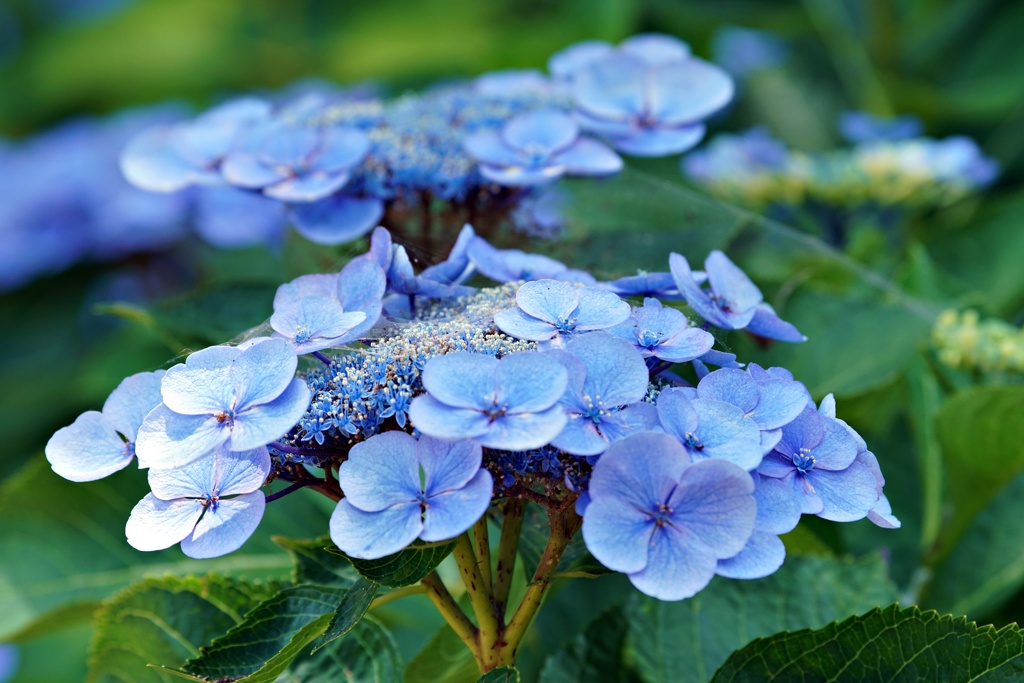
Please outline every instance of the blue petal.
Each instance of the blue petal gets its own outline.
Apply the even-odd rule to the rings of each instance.
[[[589,490],[590,500],[586,507],[582,528],[583,538],[588,549],[603,565],[615,571],[639,571],[647,565],[650,538],[655,528],[651,518],[629,501],[613,495],[596,498]],[[644,501],[650,506],[652,502]]]
[[[695,432],[698,426],[698,415],[691,402],[681,388],[671,388],[663,391],[659,394],[656,405],[661,425],[664,430],[681,441],[685,440],[687,434]]]
[[[525,187],[544,184],[555,180],[565,173],[565,166],[552,164],[547,166],[538,167],[512,166],[502,166],[481,165],[479,170],[482,176],[488,180],[497,184],[510,187]]]
[[[345,186],[350,178],[350,174],[346,170],[336,172],[317,172],[305,173],[266,187],[262,192],[268,197],[285,202],[308,203],[324,200]]]
[[[578,305],[580,289],[566,283],[548,279],[527,282],[516,291],[516,301],[519,307],[527,314],[551,324],[555,324],[568,318]]]
[[[634,434],[612,444],[595,464],[589,488],[592,501],[620,500],[635,510],[654,511],[654,507],[666,502],[671,492],[675,489],[680,476],[690,463],[689,457],[677,441],[668,435],[655,432]]]
[[[147,494],[134,508],[126,525],[126,535],[128,543],[137,550],[148,551],[161,550],[175,545],[191,534],[204,509],[198,500],[190,499],[179,499],[171,501],[164,501],[151,494]]]
[[[758,466],[762,459],[760,432],[755,422],[745,416],[741,409],[730,404],[709,399],[700,398],[691,402],[700,422],[696,435],[704,447],[701,453],[703,457],[726,460],[746,470],[752,470]]]
[[[692,538],[688,543],[692,548],[694,541],[703,545],[719,560],[735,555],[743,548],[753,531],[757,513],[756,503],[753,496],[754,484],[750,475],[734,464],[720,460],[707,460],[693,464],[684,471],[667,504],[672,510],[670,518],[672,525],[687,531]]]
[[[462,227],[449,255],[445,261],[426,268],[421,274],[422,278],[431,279],[446,284],[459,284],[469,279],[473,270],[468,253],[468,248],[471,242],[476,235],[471,225],[467,223]]]
[[[737,406],[746,414],[752,413],[758,406],[761,397],[758,385],[748,373],[741,370],[724,368],[714,371],[701,379],[697,387],[699,395],[704,398],[717,400]]]
[[[453,538],[468,529],[485,514],[490,504],[493,491],[493,481],[489,472],[479,468],[475,475],[460,488],[447,490],[429,497],[424,515],[423,529],[419,536],[423,541],[434,542]]]
[[[275,310],[297,303],[301,299],[309,297],[337,298],[339,287],[339,274],[313,274],[301,276],[277,288],[273,304]],[[361,262],[352,260],[349,265]],[[346,308],[359,309],[358,305]]]
[[[259,194],[228,187],[218,188],[203,188],[198,192],[197,200],[195,230],[204,240],[215,246],[230,248],[257,244],[264,245],[274,244],[280,239],[287,224],[284,206],[279,202],[267,198]]]
[[[520,250],[498,250],[480,237],[474,237],[467,250],[469,257],[483,275],[495,281],[504,283],[520,280],[535,280],[552,277],[568,269],[565,264],[545,256],[525,253]]]
[[[417,445],[417,455],[424,474],[424,486],[423,490],[428,497],[464,487],[474,478],[481,468],[482,452],[480,445],[471,441],[447,442],[425,436],[420,438]]]
[[[830,471],[814,468],[805,475],[823,502],[823,507],[818,516],[832,521],[843,522],[859,520],[867,516],[879,500],[875,487],[875,480],[869,469],[861,463],[854,461],[847,469],[839,471]]]
[[[500,135],[493,131],[483,131],[467,135],[464,139],[462,144],[464,149],[473,159],[482,164],[499,167],[510,167],[522,165],[523,160],[517,151],[507,146]]]
[[[496,449],[512,451],[531,450],[548,444],[562,431],[567,420],[564,410],[558,405],[542,412],[507,414],[489,423],[485,432],[476,438],[483,446]]]
[[[547,64],[549,72],[555,79],[564,80],[570,80],[578,70],[599,59],[612,53],[614,49],[610,43],[598,40],[589,40],[579,42],[562,49],[551,56]]]
[[[342,195],[335,195],[315,202],[297,204],[290,207],[289,215],[297,232],[307,239],[317,244],[332,245],[348,242],[364,235],[377,225],[384,213],[384,203],[379,198],[361,198]]]
[[[161,383],[165,372],[161,371],[137,373],[124,379],[105,401],[102,412],[114,427],[119,432],[129,441],[134,441],[139,427],[148,412],[162,402]]]
[[[658,66],[664,64],[686,60],[690,57],[691,53],[689,45],[673,36],[656,33],[646,33],[635,35],[623,41],[618,47],[621,51],[643,61],[650,66]]]
[[[752,475],[755,482],[754,498],[757,504],[757,517],[755,527],[758,531],[774,534],[787,533],[796,527],[800,519],[802,505],[799,497],[794,495],[794,489],[785,478],[766,477],[758,473]],[[793,473],[791,468],[787,474]]]
[[[178,127],[173,126],[165,126],[145,131],[132,140],[121,155],[120,168],[126,179],[135,186],[149,191],[169,193],[183,189],[193,184],[215,184],[221,181],[218,172],[199,167],[183,153],[179,145]]]
[[[341,499],[330,519],[330,536],[339,549],[351,556],[362,559],[378,559],[395,553],[406,547],[416,539],[423,527],[419,502],[399,504],[378,512],[364,512],[351,505],[347,499]]]
[[[704,124],[698,124],[677,128],[638,129],[626,135],[616,134],[610,139],[616,150],[633,156],[646,157],[661,157],[681,153],[693,147],[702,140],[706,131]]]
[[[759,336],[787,342],[802,342],[807,340],[806,336],[799,332],[795,326],[779,318],[772,307],[766,303],[762,303],[757,306],[754,316],[746,327],[747,331]]]
[[[502,332],[515,338],[533,341],[544,341],[552,339],[558,335],[558,331],[551,323],[532,317],[518,308],[512,308],[504,311],[500,311],[494,315],[494,323]]]
[[[721,68],[698,59],[689,59],[684,62],[665,65],[654,70],[649,80],[651,112],[653,117],[667,125],[678,125],[698,121],[706,118],[726,105],[733,98],[734,88],[731,77]]]
[[[565,452],[580,456],[598,455],[606,450],[609,444],[609,439],[604,436],[593,421],[577,414],[569,416],[566,424],[562,431],[551,441],[551,445]]]
[[[707,295],[696,282],[687,260],[683,255],[672,252],[669,259],[670,271],[677,288],[690,306],[702,317],[712,322],[718,318],[718,310]]]
[[[584,287],[577,289],[579,304],[574,313],[576,332],[604,329],[618,324],[624,321],[629,317],[631,309],[628,303],[624,301],[615,293],[595,288]]]
[[[279,396],[293,380],[298,361],[295,352],[288,343],[280,339],[270,339],[248,348],[232,360],[229,373],[231,383],[234,389],[235,403],[231,406],[236,413],[244,411],[252,406],[270,402]]]
[[[340,340],[357,325],[365,322],[366,314],[360,311],[345,312],[338,300],[316,297],[308,297],[277,310],[272,317],[270,323],[276,333],[289,340],[296,353],[308,353],[340,344]]]
[[[811,450],[810,455],[814,457],[815,463],[815,470],[842,470],[847,468],[855,459],[859,451],[857,440],[852,436],[851,431],[843,422],[829,418],[822,418],[824,436],[821,442]]]
[[[709,352],[715,341],[713,335],[698,328],[688,328],[676,334],[654,348],[652,355],[662,360],[676,363],[688,361],[700,358]]]
[[[754,532],[744,549],[737,555],[727,559],[719,560],[716,573],[721,576],[737,579],[754,579],[761,578],[771,575],[781,567],[786,555],[784,543],[776,536],[768,533]]]
[[[184,554],[192,558],[201,559],[216,557],[232,552],[242,546],[260,524],[265,508],[265,495],[258,491],[230,499],[220,500],[215,507],[209,507],[203,517],[196,525],[192,534],[181,541],[181,547]]]
[[[823,420],[811,406],[806,406],[799,415],[783,427],[783,436],[776,450],[778,450],[791,458],[799,452],[801,448],[812,449],[818,446],[822,441],[825,435],[825,429]]]
[[[882,528],[890,529],[901,528],[901,521],[893,515],[891,505],[886,496],[881,494],[878,501],[875,506],[868,514],[868,519],[876,525]]]
[[[261,159],[269,165],[294,168],[304,166],[308,161],[320,142],[320,132],[314,129],[283,124],[277,124],[270,127],[258,148]]]
[[[99,412],[89,411],[79,416],[72,425],[60,429],[49,440],[45,449],[46,457],[55,473],[68,480],[79,482],[97,480],[125,467],[132,461],[133,453],[118,436],[109,420]]]
[[[541,354],[526,352],[508,354],[498,362],[494,375],[497,388],[497,400],[500,405],[506,405],[509,413],[536,412],[550,408],[563,396],[568,383],[568,374],[564,366],[555,359]]]
[[[307,410],[310,402],[310,391],[304,381],[296,378],[291,380],[286,389],[273,401],[249,407],[243,412],[236,413],[229,441],[230,450],[240,451],[253,449],[267,444],[279,438],[292,429]]]
[[[647,108],[644,83],[649,67],[639,60],[626,55],[614,54],[590,64],[576,73],[572,89],[573,96],[578,107],[585,113],[595,117],[616,120],[620,120],[642,114]]]
[[[807,405],[807,389],[798,382],[779,379],[771,379],[758,383],[760,399],[756,408],[750,415],[762,430],[772,430],[780,428],[796,418]]]
[[[369,150],[370,142],[366,134],[357,129],[348,127],[336,127],[327,129],[321,132],[321,146],[312,165],[313,170],[332,172],[348,171],[361,162]]]
[[[346,311],[362,311],[367,315],[366,320],[354,328],[350,334],[353,338],[361,336],[375,325],[380,315],[382,298],[386,288],[386,277],[383,270],[375,263],[365,260],[352,260],[343,268],[337,279],[336,290],[337,297]]]
[[[736,313],[752,310],[763,300],[763,295],[753,282],[721,251],[713,250],[705,261],[705,267],[712,289],[718,294],[728,299]]]
[[[164,469],[182,466],[212,452],[227,442],[231,433],[224,422],[211,415],[182,415],[161,404],[148,414],[140,428],[136,444],[136,454],[142,467]]]
[[[643,399],[648,389],[649,375],[647,367],[639,353],[627,342],[609,334],[595,333],[576,337],[566,345],[566,351],[575,356],[584,364],[586,375],[582,391],[588,396],[608,408],[635,403]]]
[[[260,189],[289,178],[289,174],[278,167],[272,167],[262,163],[254,154],[232,154],[225,159],[221,166],[221,172],[225,180],[234,186],[247,189]]]
[[[649,403],[635,403],[609,415],[601,421],[601,431],[611,441],[616,441],[632,434],[640,432],[661,431],[660,424],[655,406]]]
[[[271,462],[269,454],[265,446],[255,449],[244,451],[224,451],[217,454],[218,461],[215,476],[216,487],[221,496],[252,493],[264,485],[271,469]]]
[[[694,542],[691,535],[670,525],[656,530],[652,538],[646,567],[640,571],[629,573],[629,579],[636,588],[645,594],[660,600],[671,601],[681,600],[693,596],[705,587],[713,577],[717,566],[717,558],[703,543]]]
[[[552,109],[541,109],[514,116],[504,126],[501,133],[504,143],[513,150],[529,150],[531,154],[543,153],[554,154],[565,149],[575,141],[579,134],[578,127],[570,116],[560,111]]]
[[[347,500],[353,506],[365,512],[377,512],[397,504],[417,501],[422,490],[420,486],[420,469],[415,438],[403,432],[391,431],[378,434],[352,447],[349,454],[349,459],[340,466],[337,479]]]
[[[235,396],[230,376],[232,361],[242,353],[238,349],[226,346],[214,346],[189,354],[184,364],[177,364],[168,370],[162,379],[161,390],[164,405],[178,413],[193,415],[212,414],[231,409]]]
[[[490,356],[466,352],[456,352],[431,358],[424,367],[422,374],[422,382],[425,389],[433,398],[449,406],[472,409],[485,409],[490,407],[496,399],[496,384],[495,375],[500,361]]]
[[[422,395],[414,398],[410,405],[408,416],[414,427],[424,434],[442,439],[476,438],[486,433],[491,425],[488,416],[478,409],[454,408],[441,402],[429,395]]]

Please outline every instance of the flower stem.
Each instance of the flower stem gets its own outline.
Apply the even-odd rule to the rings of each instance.
[[[310,354],[328,366],[331,366],[332,360],[320,352],[319,351],[315,351]]]
[[[488,594],[492,593],[492,583],[491,560],[487,514],[484,514],[476,523],[473,528],[473,533],[475,544],[475,550],[482,582]]]
[[[485,659],[493,649],[498,636],[499,626],[491,599],[490,591],[486,590],[468,532],[466,532],[457,537],[454,556],[469,597],[472,608],[477,621],[481,656]]]
[[[506,499],[503,511],[504,515],[503,519],[492,591],[496,614],[500,621],[504,624],[504,616],[517,555],[518,544],[526,506],[526,500],[518,499]]]
[[[482,667],[479,644],[476,629],[459,607],[435,571],[423,578],[420,583],[424,586],[428,597],[448,624],[471,652]]]
[[[272,494],[266,495],[265,502],[268,503],[281,498],[289,494],[306,487],[309,486],[309,482],[302,481],[304,482],[297,482]]]
[[[430,589],[426,585],[422,584],[415,584],[396,589],[374,599],[371,603],[368,609],[371,610],[407,596],[417,594],[428,593]]]

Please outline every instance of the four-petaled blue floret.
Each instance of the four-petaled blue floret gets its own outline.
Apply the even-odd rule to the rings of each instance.
[[[610,328],[626,320],[630,314],[630,306],[614,293],[592,287],[581,287],[555,280],[539,280],[523,284],[516,293],[516,307],[494,314],[495,325],[503,332],[519,339],[542,342],[553,342],[556,346],[577,335],[592,331]]]

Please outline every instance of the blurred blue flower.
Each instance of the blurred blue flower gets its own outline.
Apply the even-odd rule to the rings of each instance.
[[[54,471],[63,478],[78,482],[97,480],[126,467],[135,456],[135,442],[138,431],[147,413],[161,403],[160,384],[165,371],[139,373],[125,378],[105,401],[102,412],[88,411],[79,416],[72,425],[58,430],[46,444],[45,454]]]
[[[190,354],[184,364],[177,364],[165,373],[161,386],[163,403],[148,414],[139,430],[136,450],[142,466],[162,469],[179,467],[204,456],[225,445],[232,451],[250,450],[267,444],[285,434],[299,421],[309,404],[311,393],[303,381],[294,377],[298,361],[295,352],[283,339],[260,338],[242,347],[215,346]]]
[[[384,214],[385,206],[381,199],[374,197],[357,197],[339,193],[318,201],[295,204],[289,207],[288,215],[297,232],[307,239],[317,244],[334,245],[354,240],[364,235],[377,225]]]
[[[761,464],[763,454],[759,426],[735,405],[717,400],[699,397],[695,390],[687,388],[669,388],[659,393],[656,404],[661,427],[681,443],[692,460],[715,459],[727,460],[749,471]]]
[[[675,62],[681,62],[691,58],[691,50],[686,43],[673,36],[655,33],[636,34],[623,41],[617,48],[604,41],[594,40],[582,41],[569,46],[552,55],[548,63],[548,68],[553,77],[559,82],[568,83],[584,68],[604,58],[614,54],[622,54],[638,60],[650,66],[659,66]]]
[[[506,450],[529,450],[546,445],[562,431],[568,418],[558,402],[568,386],[568,373],[556,359],[537,353],[514,353],[498,359],[482,354],[458,352],[431,358],[423,368],[422,381],[426,394],[414,398],[408,414],[415,428],[424,434],[442,439],[474,439],[485,447]]]
[[[484,514],[490,504],[493,487],[492,477],[482,466],[481,445],[472,441],[445,442],[424,436],[417,440],[403,432],[391,431],[376,435],[352,447],[347,461],[339,467],[338,480],[345,496],[338,504],[330,519],[330,535],[335,544],[349,556],[365,559],[375,559],[396,553],[417,538],[430,543],[454,538],[468,529]]]
[[[789,151],[785,143],[773,137],[763,127],[755,127],[740,133],[725,133],[716,135],[709,143],[683,157],[681,164],[684,173],[695,180],[707,184],[712,184],[721,178],[748,177],[757,172],[781,170],[789,157]]]
[[[488,180],[505,186],[530,186],[549,182],[563,175],[606,175],[618,172],[622,167],[622,160],[604,144],[591,139],[579,137],[579,129],[571,117],[558,110],[544,109],[518,115],[509,120],[499,132],[483,131],[467,135],[463,143],[467,152],[480,163],[480,173]]]
[[[712,38],[712,50],[713,60],[736,78],[745,78],[758,71],[779,66],[787,60],[789,53],[788,45],[776,35],[771,32],[734,26],[723,26],[715,32]]]
[[[805,337],[791,324],[781,320],[770,306],[763,302],[763,295],[754,283],[721,251],[713,250],[704,262],[710,288],[705,290],[695,281],[686,258],[674,252],[670,256],[670,269],[677,286],[689,305],[709,323],[727,329],[745,329],[759,336],[793,342],[806,341]]]
[[[751,475],[730,462],[711,460],[691,464],[685,450],[670,436],[657,433],[638,433],[613,443],[595,464],[588,490],[590,501],[586,507],[582,529],[587,548],[604,566],[627,574],[633,585],[645,594],[663,600],[682,600],[702,590],[716,573],[719,561],[741,552],[754,530],[756,511]]]
[[[859,445],[846,426],[834,419],[822,416],[809,404],[797,418],[782,428],[782,438],[774,450],[766,456],[757,469],[761,475],[781,480],[790,487],[790,494],[800,501],[802,513],[816,515],[834,521],[853,521],[866,517],[879,501],[875,478],[868,466],[857,460]]]
[[[478,236],[471,239],[467,248],[467,253],[472,263],[479,272],[486,277],[497,282],[504,283],[545,279],[560,279],[572,276],[581,271],[572,271],[565,264],[546,256],[526,253],[517,249],[497,249],[482,238]]]
[[[499,312],[494,315],[495,325],[503,332],[516,338],[534,341],[552,341],[558,344],[580,333],[610,328],[624,321],[630,314],[630,306],[612,292],[588,287],[581,287],[561,281],[545,279],[525,283],[516,292],[517,307]]]
[[[234,248],[256,245],[274,246],[281,242],[288,223],[285,207],[281,203],[258,194],[229,187],[210,187],[199,188],[195,191],[196,203],[195,230],[204,241],[217,247]]]
[[[842,113],[838,121],[838,128],[844,139],[853,144],[876,141],[895,141],[918,137],[923,133],[923,123],[918,117],[911,115],[905,115],[893,117],[876,116],[864,111],[847,111]]]
[[[220,449],[188,464],[172,469],[150,469],[149,476],[151,491],[134,507],[126,527],[127,540],[134,548],[145,551],[162,550],[180,542],[184,555],[199,559],[221,556],[237,549],[249,538],[260,522],[265,508],[265,496],[260,490],[271,470],[271,462],[267,448],[261,447],[240,452],[230,452]]]
[[[568,424],[550,444],[573,455],[596,455],[606,450],[609,444],[631,433],[639,431],[653,431],[658,429],[658,417],[653,405],[642,402],[648,390],[648,370],[640,355],[625,341],[604,333],[594,333],[581,336],[567,343],[564,350],[555,356],[568,369],[569,387],[560,401],[568,415]]]
[[[671,274],[667,272],[655,272],[651,273],[640,271],[637,275],[627,276],[598,285],[624,297],[655,297],[659,299],[670,300],[682,298]]]
[[[699,358],[711,349],[714,344],[714,337],[709,333],[693,326],[683,313],[673,308],[666,308],[656,298],[645,298],[643,307],[633,309],[628,320],[608,329],[609,332],[629,342],[644,358],[651,357],[674,363],[684,362]]]
[[[469,256],[469,247],[476,236],[473,227],[466,223],[460,231],[448,257],[444,261],[428,267],[421,272],[421,277],[430,280],[443,284],[454,285],[462,284],[473,275],[475,268]]]
[[[662,156],[681,152],[694,146],[704,135],[705,127],[702,121],[726,105],[733,97],[733,83],[727,73],[714,65],[692,58],[656,64],[629,54],[617,52],[589,64],[575,74],[572,90],[578,120],[582,129],[606,136],[618,151],[637,156]]]

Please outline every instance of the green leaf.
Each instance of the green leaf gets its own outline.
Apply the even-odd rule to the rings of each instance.
[[[808,629],[757,640],[731,656],[712,679],[714,683],[762,683],[770,681],[945,681],[951,683],[975,681],[1017,681],[1024,670],[1024,635],[1014,624],[997,630],[994,626],[978,626],[963,617],[941,616],[935,612],[923,612],[917,607],[901,609],[899,605],[891,605],[815,630]]]
[[[1006,601],[1024,584],[1024,545],[1020,542],[1024,534],[1024,475],[1017,475],[976,518],[943,564],[937,568],[923,604],[945,613],[984,618]]]
[[[947,550],[962,534],[976,514],[988,504],[1005,484],[1024,469],[1024,422],[1019,418],[1024,412],[1024,386],[979,386],[955,394],[943,403],[935,419],[944,456],[948,486],[948,504],[952,506],[953,515],[943,533],[943,545]]]
[[[293,580],[294,584],[307,584],[348,588],[360,578],[348,558],[341,554],[328,536],[307,540],[294,539],[275,535],[272,540],[287,551],[295,561]]]
[[[502,667],[492,670],[478,679],[478,683],[519,683],[520,679],[520,673],[515,667]]]
[[[435,544],[422,544],[417,542],[403,550],[390,556],[374,560],[365,560],[354,558],[348,558],[352,565],[360,575],[369,580],[389,588],[397,588],[415,584],[430,573],[451,553],[455,546],[454,542]],[[335,551],[341,555],[340,550]]]
[[[273,312],[273,300],[277,285],[264,283],[252,284],[228,283],[214,286],[177,300],[166,303],[149,313],[155,325],[178,338],[185,337],[207,343],[222,343],[249,329],[263,324]]]
[[[362,578],[347,589],[327,629],[314,645],[313,653],[348,633],[363,617],[367,611],[377,592],[379,585],[371,581]]]
[[[199,657],[187,661],[184,668],[190,673],[211,678],[233,677],[256,683],[271,682],[328,627],[344,594],[344,590],[328,587],[299,586],[287,588],[253,608],[238,625],[200,650]]]
[[[404,673],[405,683],[474,683],[479,679],[480,670],[472,653],[448,625],[444,625],[416,655],[408,664]]]
[[[602,614],[589,624],[584,632],[579,634],[556,653],[548,657],[541,672],[540,683],[628,683],[638,680],[636,674],[625,662],[623,656],[627,631],[627,621],[621,606],[616,606]]]
[[[72,605],[99,601],[147,575],[217,573],[239,577],[286,579],[293,565],[288,555],[268,540],[268,535],[298,528],[325,528],[330,506],[320,502],[316,496],[292,496],[269,505],[259,529],[241,550],[213,560],[195,560],[184,556],[178,547],[151,553],[137,551],[126,543],[123,528],[134,505],[149,491],[144,472],[131,467],[98,482],[74,483],[62,479],[51,471],[41,456],[0,485],[0,514],[4,520],[18,520],[0,525],[0,616],[0,640],[28,628],[51,611]]]
[[[4,642],[25,642],[79,624],[87,624],[91,622],[95,613],[102,605],[102,601],[72,602],[45,613],[30,622],[17,631],[8,635],[4,638]]]
[[[348,683],[400,683],[402,679],[402,664],[395,641],[384,625],[370,615],[357,623],[345,638],[334,641],[324,648],[307,657],[299,657],[275,683],[335,683],[341,681]]]
[[[907,381],[910,415],[922,492],[922,517],[921,548],[932,548],[938,536],[942,519],[943,493],[943,469],[942,454],[934,419],[942,401],[942,393],[937,379],[919,353],[911,364],[908,373]]]
[[[871,557],[854,562],[815,557],[790,557],[778,572],[767,578],[754,581],[738,581],[716,577],[707,588],[692,598],[679,602],[664,602],[644,596],[634,599],[628,607],[630,657],[642,679],[648,682],[705,683],[716,669],[735,650],[755,639],[785,630],[820,627],[830,622],[895,600],[896,593],[879,558]]]
[[[277,590],[272,584],[254,584],[212,575],[201,578],[195,577],[148,579],[131,586],[104,603],[95,620],[95,632],[90,648],[88,683],[105,683],[117,681],[136,683],[159,683],[170,680],[165,672],[148,666],[154,664],[175,667],[188,658],[198,656],[200,647],[239,623],[247,610]]]

